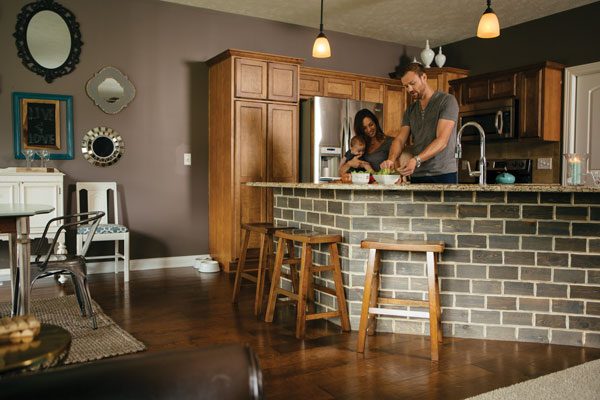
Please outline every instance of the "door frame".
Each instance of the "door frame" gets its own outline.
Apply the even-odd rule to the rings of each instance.
[[[596,73],[600,73],[600,61],[591,63],[565,68],[564,87],[564,97],[563,124],[563,153],[571,153],[575,152],[575,115],[577,79],[583,76]],[[566,181],[566,169],[561,157],[562,173],[561,173],[563,185]]]

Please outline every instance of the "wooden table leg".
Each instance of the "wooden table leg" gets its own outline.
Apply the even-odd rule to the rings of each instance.
[[[29,304],[30,286],[30,250],[29,227],[29,217],[19,217],[16,224],[17,232],[16,248],[17,260],[17,267],[19,271],[20,280],[19,284],[20,288],[19,293],[19,315],[28,315],[30,310]]]

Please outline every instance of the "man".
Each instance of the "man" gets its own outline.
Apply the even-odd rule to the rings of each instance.
[[[393,168],[395,161],[399,156],[407,143],[410,134],[413,139],[413,156],[400,171],[401,175],[406,176],[411,175],[411,183],[457,183],[457,163],[454,156],[456,144],[456,125],[458,117],[458,103],[453,95],[433,90],[427,83],[427,76],[422,65],[418,63],[410,63],[403,71],[401,81],[414,101],[408,107],[404,115],[401,130],[392,143],[387,159],[381,163],[381,168]]]

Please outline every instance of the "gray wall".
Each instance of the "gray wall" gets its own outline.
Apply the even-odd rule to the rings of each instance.
[[[504,29],[502,27],[500,37],[493,39],[480,39],[476,37],[445,45],[444,52],[447,56],[447,65],[470,69],[470,75],[502,70],[536,63],[547,60],[559,62],[567,66],[571,66],[600,61],[600,49],[597,41],[600,35],[600,1],[591,4]]]
[[[53,161],[53,165],[66,174],[69,188],[77,181],[117,181],[123,194],[125,222],[132,231],[131,258],[163,257],[208,253],[207,192],[207,106],[206,68],[203,62],[229,47],[306,58],[305,65],[385,77],[398,63],[401,56],[411,57],[419,50],[395,44],[328,32],[334,56],[327,60],[312,59],[310,53],[317,30],[309,28],[160,2],[156,0],[58,0],[74,13],[79,23],[84,44],[80,62],[74,72],[48,84],[40,77],[23,67],[16,54],[13,35],[17,15],[22,7],[32,0],[1,0],[0,9],[0,168],[25,164],[14,159],[10,94],[15,91],[72,95],[74,99],[74,118],[76,153],[75,160]],[[85,94],[85,84],[95,72],[108,65],[118,67],[136,86],[137,96],[125,110],[116,115],[106,115]],[[107,168],[93,167],[84,160],[77,149],[84,133],[95,126],[109,126],[121,134],[126,146],[126,154],[118,164]],[[183,152],[193,152],[192,168],[183,166]],[[67,211],[73,210],[71,193],[66,200]]]

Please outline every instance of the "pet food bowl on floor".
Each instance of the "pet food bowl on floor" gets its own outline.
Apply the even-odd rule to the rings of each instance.
[[[212,273],[219,272],[220,268],[218,262],[214,260],[210,259],[196,258],[194,266],[199,272],[208,273]]]

